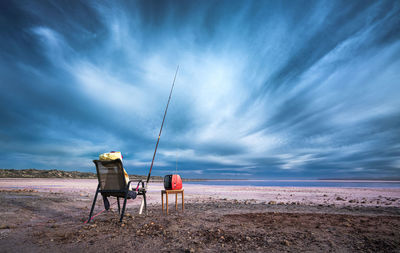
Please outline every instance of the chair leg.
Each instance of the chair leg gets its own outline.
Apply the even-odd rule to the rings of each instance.
[[[95,205],[97,198],[97,196],[99,192],[100,184],[98,186],[95,194],[93,203],[91,209],[89,216],[88,222],[92,221],[91,220]]]
[[[117,197],[118,209],[119,215],[121,213],[120,206],[120,201],[119,197]]]
[[[126,206],[127,198],[128,193],[126,191],[125,196],[123,206],[120,218],[120,221],[121,223],[124,216]]]
[[[139,210],[139,215],[141,215],[143,211],[144,203],[144,197],[141,202],[141,204]]]

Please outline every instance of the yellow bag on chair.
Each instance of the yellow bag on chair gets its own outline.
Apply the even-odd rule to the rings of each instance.
[[[121,152],[111,151],[112,152],[100,154],[99,156],[99,160],[103,161],[107,161],[119,159],[122,161],[122,156]]]

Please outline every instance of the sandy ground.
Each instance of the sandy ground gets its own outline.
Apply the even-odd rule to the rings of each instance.
[[[255,187],[215,186],[184,184],[185,194],[185,211],[174,211],[172,199],[170,206],[171,213],[167,216],[161,213],[160,192],[163,186],[159,183],[151,184],[148,191],[149,206],[147,215],[138,215],[139,199],[128,201],[127,215],[123,223],[118,223],[118,211],[115,206],[98,216],[89,224],[83,223],[87,218],[98,180],[76,179],[0,179],[0,252],[104,252],[115,251],[130,252],[134,250],[140,252],[158,251],[165,252],[280,252],[284,251],[295,252],[301,251],[310,252],[400,252],[400,189],[334,188]],[[98,200],[95,212],[103,210],[102,201]]]

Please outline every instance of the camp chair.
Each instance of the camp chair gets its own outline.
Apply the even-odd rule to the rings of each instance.
[[[99,193],[106,197],[117,197],[118,206],[118,210],[120,215],[120,223],[124,216],[126,205],[127,199],[131,199],[131,194],[129,194],[129,188],[132,181],[126,182],[122,163],[120,159],[115,160],[109,161],[93,160],[96,166],[98,181],[99,181],[94,199],[91,209],[89,217],[89,223],[91,219],[97,198],[97,196]],[[137,185],[136,189],[132,189],[137,191],[137,195],[143,195],[143,200],[142,204],[140,208],[140,213],[142,212],[143,204],[146,212],[147,212],[146,194],[146,190],[144,186],[144,182],[140,180]],[[122,213],[120,206],[120,198],[124,198],[124,204],[123,202]],[[141,182],[142,186],[139,188]]]

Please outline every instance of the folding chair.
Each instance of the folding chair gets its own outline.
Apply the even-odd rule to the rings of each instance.
[[[96,201],[99,193],[106,197],[112,196],[117,198],[118,205],[118,209],[120,216],[120,223],[124,216],[126,205],[127,199],[131,198],[129,191],[130,185],[133,181],[126,182],[122,163],[120,159],[115,160],[109,161],[93,160],[96,166],[97,174],[99,183],[98,184],[96,192],[89,216],[89,222],[91,220]],[[140,209],[140,213],[142,212],[144,204],[145,211],[147,214],[146,191],[144,186],[144,182],[140,180],[137,185],[136,189],[133,191],[137,191],[137,195],[143,195],[143,200]],[[120,202],[120,198],[124,198],[123,206],[121,213]],[[143,187],[139,187],[141,182],[142,186]]]

